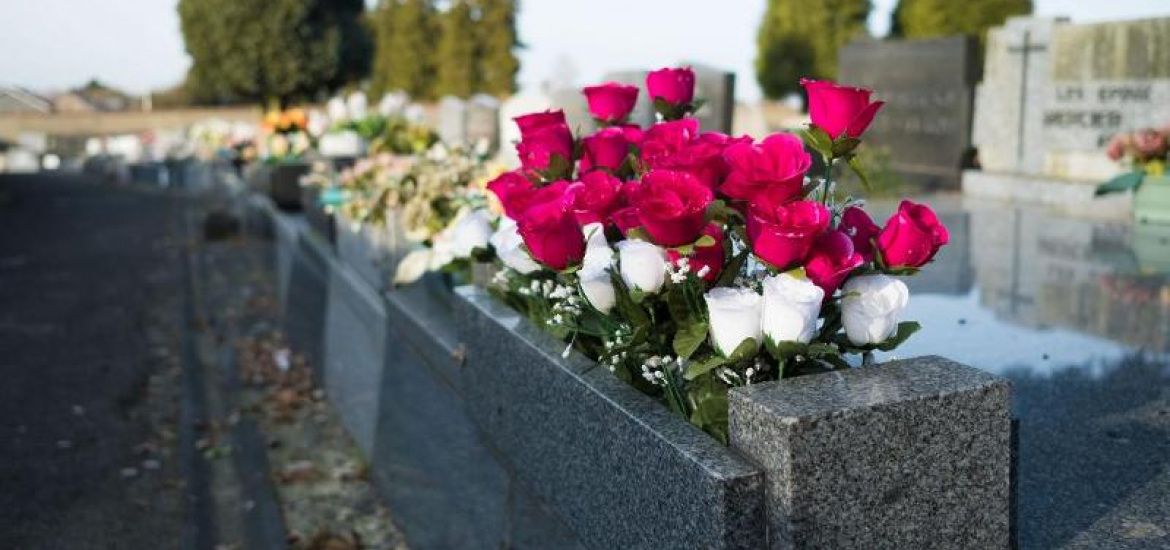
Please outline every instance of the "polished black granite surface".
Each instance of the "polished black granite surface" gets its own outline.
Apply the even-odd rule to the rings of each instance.
[[[909,280],[912,292],[907,318],[921,321],[925,328],[895,353],[901,357],[936,354],[1009,378],[1013,382],[1015,412],[1019,419],[1019,538],[1020,548],[1170,548],[1170,226],[1135,225],[1128,220],[1085,220],[1042,210],[942,196],[929,198],[952,231],[952,244],[919,276]],[[873,203],[871,210],[889,212],[895,204]]]

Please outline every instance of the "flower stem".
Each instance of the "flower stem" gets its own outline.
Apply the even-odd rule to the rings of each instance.
[[[825,157],[825,166],[823,178],[823,184],[821,198],[821,202],[827,206],[829,197],[829,189],[831,181],[831,175],[833,164],[836,158],[832,157]]]

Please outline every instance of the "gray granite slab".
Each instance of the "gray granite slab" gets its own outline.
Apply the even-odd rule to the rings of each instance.
[[[326,243],[315,233],[308,230],[301,219],[299,237],[291,262],[289,280],[283,303],[284,331],[294,349],[304,354],[319,380],[323,377],[324,352],[324,329],[331,264],[331,254]]]
[[[760,548],[765,542],[762,475],[759,469],[662,406],[578,354],[562,360],[563,345],[478,289],[463,286],[457,290],[455,322],[466,355],[461,384],[471,416],[501,456],[503,464],[515,479],[567,525],[585,545],[596,548]]]
[[[806,376],[732,390],[730,401],[731,444],[766,470],[770,548],[1008,548],[1010,533],[1010,386],[1005,379],[937,357],[922,357],[869,368]]]
[[[375,479],[413,548],[575,548],[579,544],[560,521],[515,483],[474,423],[458,387],[459,349],[452,320],[450,291],[438,277],[429,277],[418,283],[386,294],[389,323],[385,369],[382,380],[376,442],[371,463]]]
[[[268,197],[261,196],[261,200],[268,213],[272,224],[274,243],[274,256],[278,295],[283,312],[287,310],[289,290],[294,259],[299,250],[301,234],[307,230],[307,224],[301,215],[288,213],[277,210]]]
[[[324,373],[325,387],[330,401],[339,413],[344,425],[367,457],[372,455],[378,414],[382,373],[385,362],[387,319],[385,304],[381,296],[345,265],[335,264],[330,271],[329,288],[324,330]]]

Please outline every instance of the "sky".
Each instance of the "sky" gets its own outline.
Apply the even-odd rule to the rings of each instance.
[[[582,85],[599,81],[608,70],[652,68],[688,61],[732,69],[737,73],[737,97],[748,100],[760,97],[752,69],[756,31],[766,0],[522,0],[518,23],[520,37],[526,46],[521,52],[520,87],[535,87],[547,82]],[[179,83],[191,61],[184,51],[174,0],[0,0],[0,84],[18,85],[46,93],[75,87],[93,78],[138,94]],[[1170,4],[1165,0],[1034,0],[1037,15],[1071,17],[1075,23],[1170,15]],[[896,0],[875,0],[869,23],[871,33],[881,37],[888,32],[889,14]]]

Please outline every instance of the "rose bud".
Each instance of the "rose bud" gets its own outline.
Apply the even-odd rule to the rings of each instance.
[[[566,187],[559,196],[539,196],[550,187],[539,189],[535,198],[517,220],[519,231],[533,258],[555,271],[559,271],[582,261],[585,251],[585,238],[581,228],[572,212],[573,198],[572,194],[567,192]]]
[[[845,284],[841,301],[842,319],[848,340],[855,345],[860,346],[883,343],[896,333],[900,314],[908,305],[909,291],[905,284],[899,279],[886,275],[878,274],[854,277]]]
[[[667,263],[667,257],[664,249],[652,243],[636,239],[626,239],[615,244],[619,255],[619,273],[627,287],[649,293],[655,293],[659,291],[665,282]]]
[[[639,91],[638,87],[614,82],[607,82],[603,84],[585,87],[583,91],[588,104],[588,109],[593,118],[601,122],[608,124],[620,123],[626,120],[635,105]]]
[[[604,228],[599,224],[594,223],[586,225],[583,229],[587,240],[586,250],[581,269],[578,273],[579,284],[583,295],[592,306],[603,314],[608,313],[616,303],[616,294],[611,280],[610,269],[613,264],[613,251],[609,246],[604,234]]]
[[[929,206],[905,200],[900,203],[898,211],[888,220],[877,239],[877,245],[885,266],[889,268],[920,267],[930,261],[941,247],[949,242],[949,232]]]
[[[716,281],[721,273],[723,268],[725,258],[724,243],[724,233],[720,226],[714,223],[709,223],[703,231],[704,235],[712,236],[716,243],[710,246],[696,247],[688,258],[688,263],[692,272],[700,274],[703,279],[709,283]],[[684,257],[675,249],[668,249],[667,253],[668,259],[672,264],[677,264],[680,259]]]
[[[815,334],[819,314],[824,297],[824,291],[809,280],[800,278],[785,273],[765,278],[763,282],[763,305],[761,326],[764,335],[774,343],[787,342],[809,343]]]
[[[693,118],[682,119],[654,124],[643,132],[640,147],[640,158],[645,165],[651,168],[666,168],[667,162],[681,151],[699,136],[698,120]]]
[[[522,274],[528,274],[540,270],[540,265],[535,262],[523,246],[524,242],[518,231],[515,221],[507,217],[501,217],[498,229],[492,235],[489,241],[495,251],[496,255],[504,265]]]
[[[749,338],[753,339],[757,346],[761,343],[761,319],[762,297],[753,290],[747,288],[717,287],[707,292],[704,297],[708,310],[710,325],[710,339],[720,354],[726,357],[731,355],[739,345]]]
[[[452,241],[451,252],[455,258],[469,258],[476,248],[487,248],[493,232],[490,221],[490,216],[486,209],[481,208],[471,212],[464,211],[465,213],[459,216],[452,223]]]
[[[801,84],[807,93],[809,112],[812,124],[824,131],[834,140],[844,135],[853,138],[858,138],[865,132],[884,102],[871,100],[872,91],[867,89],[840,85],[830,81],[821,81],[802,79]]]
[[[779,133],[768,136],[758,145],[747,142],[731,144],[723,153],[723,158],[729,166],[729,172],[720,189],[723,194],[733,199],[749,201],[763,189],[781,187],[789,200],[801,196],[805,174],[811,166],[811,157],[805,150],[801,139],[791,134]]]
[[[580,170],[583,173],[599,168],[603,168],[613,171],[619,170],[627,158],[630,148],[630,142],[626,136],[626,131],[617,127],[608,127],[582,139],[583,154],[579,164]]]
[[[523,210],[523,198],[528,196],[534,189],[534,184],[519,171],[509,171],[501,174],[487,184],[486,188],[495,195],[504,209],[506,216],[513,219],[517,219]]]
[[[810,254],[805,263],[805,270],[809,279],[824,291],[826,297],[831,297],[845,279],[857,268],[864,264],[864,258],[855,251],[851,239],[844,233],[838,230],[831,230],[820,235],[815,241]]]
[[[567,128],[553,127],[549,127],[531,131],[529,136],[525,137],[515,146],[522,165],[525,169],[539,171],[547,170],[552,166],[554,157],[560,157],[565,165],[569,165],[573,160],[573,138]]]
[[[692,243],[698,238],[706,224],[705,215],[707,207],[713,200],[713,192],[693,176],[685,172],[662,170],[653,170],[643,176],[641,185],[633,195],[633,203],[643,228],[657,244],[670,247]]]
[[[551,110],[549,111],[539,112],[518,116],[513,119],[517,125],[521,133],[521,138],[526,139],[538,131],[550,128],[560,128],[569,129],[565,116],[562,110]]]
[[[823,204],[815,201],[796,201],[782,205],[775,205],[764,203],[756,203],[749,209],[746,226],[748,237],[754,254],[763,261],[780,270],[786,270],[795,267],[806,258],[816,238],[830,225],[831,213]]]
[[[688,67],[681,68],[664,68],[650,72],[646,79],[646,86],[651,100],[660,99],[672,105],[680,105],[689,104],[693,101],[695,82],[695,76],[693,70]]]
[[[856,252],[862,255],[865,261],[869,262],[873,260],[873,240],[881,233],[881,228],[874,223],[870,217],[862,208],[851,206],[843,211],[842,218],[838,228],[848,236],[852,241]]]

